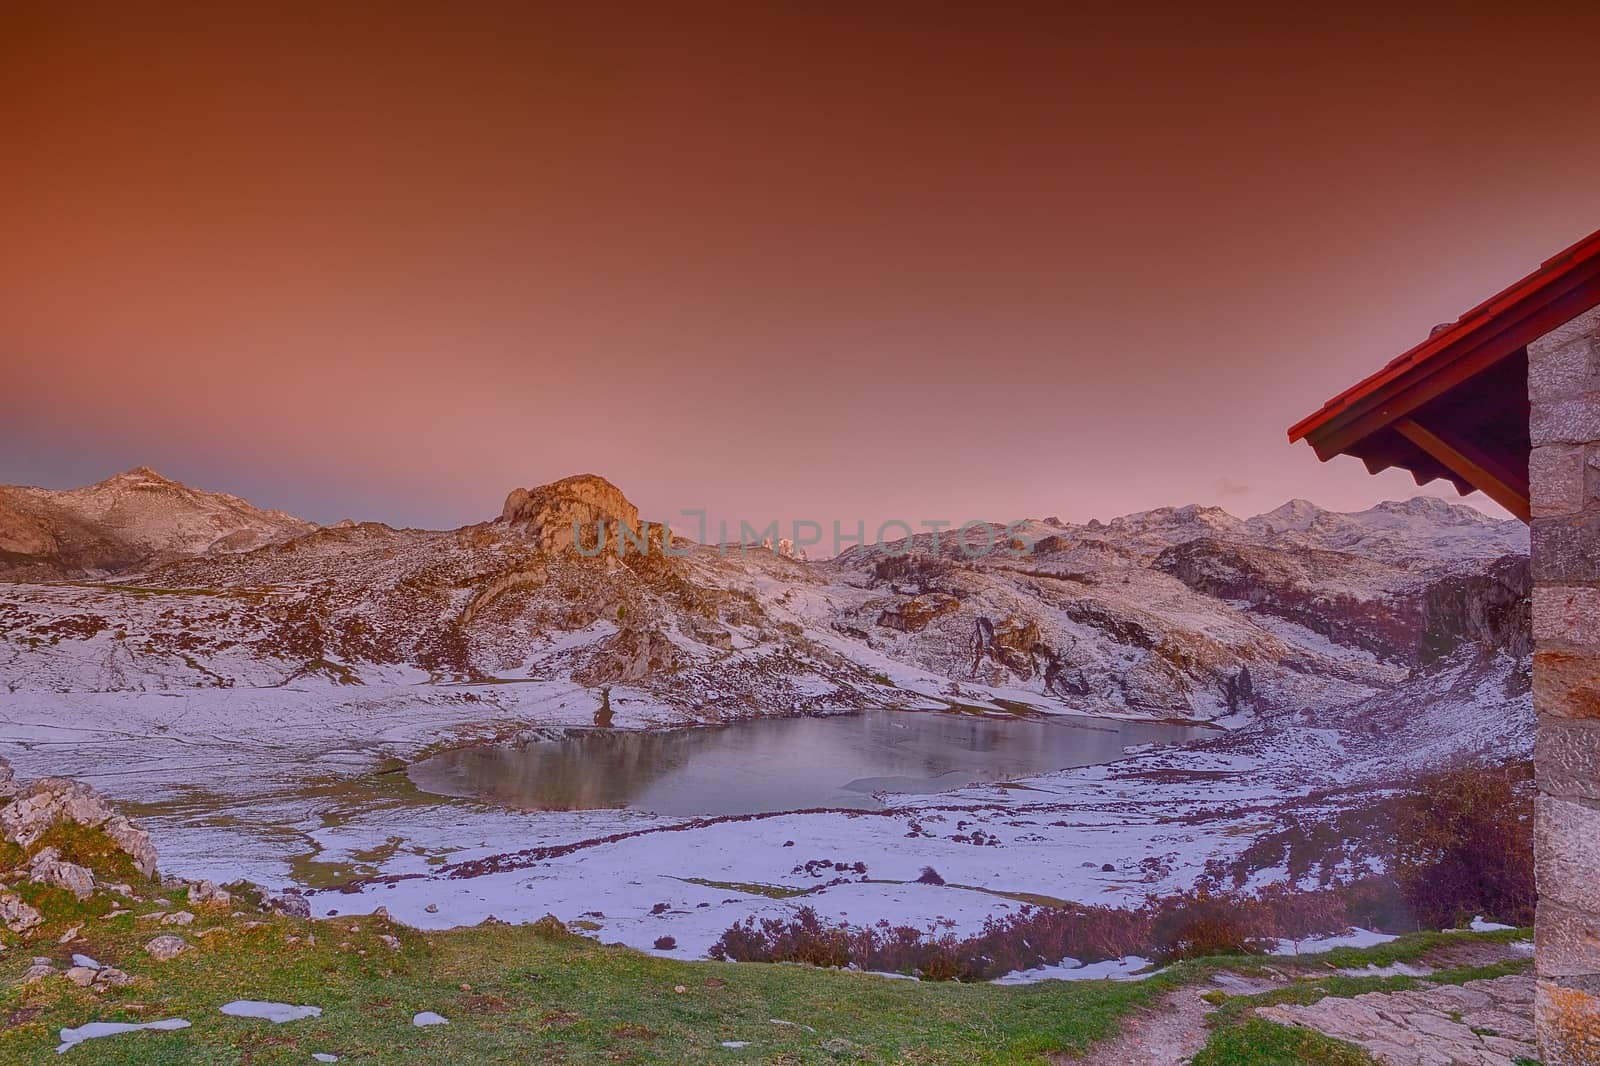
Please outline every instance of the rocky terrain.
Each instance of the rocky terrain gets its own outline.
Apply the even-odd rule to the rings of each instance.
[[[1298,500],[1251,519],[1204,507],[1167,508],[1079,526],[1048,518],[987,530],[1006,549],[973,559],[929,534],[810,562],[779,546],[710,546],[672,539],[606,480],[587,475],[511,492],[496,517],[452,531],[398,529],[369,521],[319,529],[284,518],[250,526],[259,545],[172,537],[249,506],[134,472],[80,493],[129,481],[160,486],[159,536],[124,527],[123,542],[165,546],[119,563],[61,553],[0,585],[0,713],[7,753],[23,773],[74,777],[134,803],[164,854],[189,876],[303,888],[317,916],[362,914],[379,906],[424,928],[555,915],[607,939],[690,958],[702,954],[732,922],[810,906],[831,917],[969,930],[1031,898],[1136,903],[1148,894],[1186,890],[1208,866],[1231,864],[1266,834],[1335,817],[1357,795],[1443,763],[1524,757],[1531,746],[1525,527],[1428,497],[1340,515]],[[647,810],[523,811],[417,792],[398,769],[446,746],[562,735],[571,730],[677,727],[873,707],[1032,717],[1094,730],[1097,715],[1217,725],[1211,740],[1131,751],[1115,762],[926,795],[885,795],[883,811],[809,810],[749,817],[670,818]],[[650,531],[596,553],[591,536],[599,520]],[[1291,876],[1283,863],[1243,869],[1253,887]],[[0,526],[16,529],[42,512],[5,504]],[[66,520],[41,526],[57,544],[70,539]]]
[[[64,492],[26,486],[0,486],[0,581],[48,580],[119,573],[189,556],[247,551],[311,531],[315,526],[284,513],[259,509],[235,496],[192,489],[142,466],[89,486]]]
[[[510,494],[498,518],[452,531],[396,529],[372,521],[323,529],[137,470],[80,491],[0,490],[0,519],[12,581],[0,587],[0,684],[14,692],[180,691],[208,687],[270,687],[318,676],[348,687],[402,678],[411,682],[564,681],[593,690],[623,686],[663,709],[699,720],[901,703],[1014,701],[1038,709],[1205,720],[1279,712],[1380,691],[1465,649],[1526,658],[1526,533],[1521,525],[1427,497],[1339,515],[1300,501],[1245,521],[1213,508],[1164,509],[1075,527],[1050,519],[1011,527],[1017,548],[972,559],[928,533],[887,547],[855,547],[833,560],[808,562],[757,545],[713,548],[678,540],[643,551],[625,541],[591,556],[573,549],[573,529],[640,528],[638,510],[604,479],[586,475]]]

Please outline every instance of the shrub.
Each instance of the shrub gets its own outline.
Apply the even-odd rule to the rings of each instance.
[[[1524,763],[1500,767],[1462,769],[1426,776],[1399,802],[1395,820],[1395,845],[1392,872],[1401,894],[1422,926],[1437,928],[1454,927],[1480,913],[1514,925],[1532,924],[1536,899],[1532,856],[1533,788],[1531,769]]]

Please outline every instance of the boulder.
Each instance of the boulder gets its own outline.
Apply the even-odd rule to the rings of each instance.
[[[36,962],[22,973],[20,980],[22,984],[31,984],[53,975],[58,972],[54,966],[48,962]]]
[[[48,847],[39,852],[31,861],[29,867],[29,880],[34,883],[50,885],[68,890],[79,900],[88,899],[95,892],[95,879],[92,871],[86,867],[60,859],[58,848]]]
[[[269,904],[269,909],[274,912],[291,917],[306,919],[311,918],[311,907],[309,901],[297,891],[291,889],[272,899]]]
[[[18,792],[20,787],[16,782],[14,772],[9,761],[0,756],[0,800],[7,800]]]
[[[167,961],[176,957],[189,949],[189,943],[177,935],[165,934],[154,938],[145,944],[144,948],[147,953],[158,961]]]
[[[42,915],[13,892],[0,890],[0,923],[13,933],[25,933],[42,924],[43,920]]]
[[[25,848],[31,847],[58,823],[68,822],[102,830],[116,846],[130,856],[136,868],[146,877],[153,876],[156,868],[157,854],[148,834],[116,811],[89,785],[62,778],[42,778],[18,792],[9,804],[0,809],[0,832],[6,840]]]
[[[218,887],[214,882],[207,880],[190,883],[187,890],[187,899],[190,904],[201,905],[228,906],[232,904],[232,894],[226,890]]]

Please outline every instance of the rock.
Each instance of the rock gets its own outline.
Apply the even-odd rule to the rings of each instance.
[[[187,901],[193,905],[207,905],[220,907],[231,906],[232,902],[232,894],[208,880],[203,880],[196,882],[190,883],[187,892]]]
[[[25,933],[42,924],[43,920],[42,915],[13,892],[0,890],[0,922],[12,933]]]
[[[90,957],[82,954],[75,953],[71,955],[71,960],[75,966],[85,967],[96,970],[101,969],[101,964],[97,961]]]
[[[188,926],[194,922],[195,917],[191,912],[183,910],[160,916],[159,924],[174,926]]]
[[[62,778],[42,778],[22,789],[8,805],[0,809],[0,835],[23,848],[31,847],[55,825],[66,822],[102,829],[113,843],[130,857],[141,874],[149,878],[155,874],[157,853],[147,833],[119,814],[91,786]]]
[[[655,629],[641,629],[629,626],[624,628],[599,645],[595,655],[579,670],[574,672],[573,678],[582,684],[593,686],[638,682],[654,674],[668,672],[679,664],[678,648],[663,634]]]
[[[81,966],[75,966],[65,970],[65,976],[74,983],[82,987],[88,987],[93,983],[98,973],[97,969]]]
[[[50,976],[57,972],[54,966],[47,962],[41,963],[35,962],[21,975],[21,984],[31,984]]]
[[[40,852],[30,865],[30,882],[49,885],[69,890],[77,899],[84,900],[93,895],[95,888],[95,881],[92,871],[83,866],[60,859],[58,850],[52,847]]]
[[[392,950],[397,951],[401,950],[402,945],[397,937],[387,934],[379,934],[378,939]]]
[[[13,770],[9,761],[0,756],[0,800],[7,799],[17,794],[20,787],[16,782]]]
[[[593,547],[600,522],[606,523],[607,551],[618,551],[616,523],[622,522],[635,531],[640,529],[638,510],[615,485],[597,475],[574,475],[551,484],[529,489],[515,489],[506,497],[500,521],[524,528],[528,536],[547,552],[573,547],[575,525],[585,547]]]
[[[185,952],[190,946],[185,940],[178,936],[167,934],[156,937],[144,945],[145,951],[158,961],[167,961]]]
[[[290,889],[271,900],[269,906],[272,911],[291,917],[306,919],[311,918],[311,907],[309,901],[296,890]]]
[[[960,601],[953,595],[946,593],[931,593],[913,597],[896,606],[882,610],[876,621],[876,625],[904,632],[918,632],[940,616],[960,611]]]
[[[439,906],[435,903],[430,903],[425,908],[426,913],[439,913]]]
[[[58,939],[58,943],[63,944],[67,944],[78,938],[83,926],[81,922],[72,926],[62,933]]]
[[[94,984],[97,987],[123,987],[131,984],[135,981],[132,976],[121,970],[113,967],[101,967],[96,973]]]

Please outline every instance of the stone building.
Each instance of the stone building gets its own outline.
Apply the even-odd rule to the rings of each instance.
[[[1599,231],[1544,263],[1540,269],[1462,316],[1290,429],[1290,441],[1306,440],[1324,461],[1343,454],[1362,459],[1371,473],[1395,466],[1412,472],[1418,483],[1446,477],[1464,493],[1477,488],[1532,525],[1534,701],[1538,718],[1535,858],[1539,900],[1536,923],[1537,1025],[1544,1066],[1600,1065],[1600,235]]]

